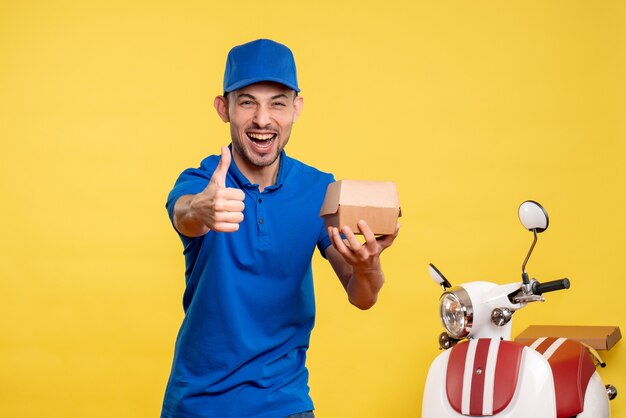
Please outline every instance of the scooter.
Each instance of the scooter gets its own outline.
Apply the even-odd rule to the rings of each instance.
[[[440,349],[446,350],[436,357],[428,372],[423,398],[422,418],[447,418],[491,416],[501,418],[601,418],[610,417],[609,401],[618,394],[612,385],[605,385],[596,370],[598,366],[604,367],[603,361],[594,349],[578,341],[564,338],[540,338],[525,345],[511,341],[512,315],[532,302],[544,301],[543,294],[570,288],[570,281],[565,279],[541,283],[527,274],[526,266],[536,244],[538,234],[546,230],[549,223],[548,214],[538,202],[526,201],[519,208],[519,217],[524,227],[533,233],[534,239],[522,266],[522,281],[503,285],[487,282],[468,282],[454,287],[434,265],[429,264],[429,272],[434,281],[442,287],[444,292],[440,298],[440,317],[446,331],[439,336]]]

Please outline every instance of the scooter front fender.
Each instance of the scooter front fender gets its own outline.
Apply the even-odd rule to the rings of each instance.
[[[528,347],[523,348],[517,382],[514,395],[508,405],[500,412],[491,416],[499,418],[556,418],[556,404],[554,386],[550,365],[544,357]],[[448,399],[446,384],[447,369],[451,350],[447,350],[439,355],[433,362],[428,372],[423,399],[422,418],[459,418],[464,416],[453,408]],[[507,370],[497,370],[497,373],[507,373]]]

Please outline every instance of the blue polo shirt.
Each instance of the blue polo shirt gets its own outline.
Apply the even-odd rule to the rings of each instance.
[[[238,231],[233,233],[210,232],[201,237],[191,238],[180,235],[184,247],[186,287],[183,298],[185,316],[177,338],[173,365],[164,400],[162,417],[275,418],[314,409],[309,395],[308,378],[305,359],[315,315],[311,259],[317,245],[322,255],[330,243],[319,212],[328,184],[333,181],[333,177],[287,156],[283,151],[276,183],[260,192],[258,185],[249,183],[232,160],[226,179],[226,186],[243,190],[245,195],[244,219]],[[175,203],[182,195],[199,193],[206,187],[221,157],[214,155],[203,160],[199,168],[184,170],[169,195],[166,206],[171,220]]]

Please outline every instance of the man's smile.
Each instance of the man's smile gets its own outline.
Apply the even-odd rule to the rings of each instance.
[[[265,141],[270,140],[275,138],[276,134],[274,133],[256,133],[248,132],[247,135],[251,140],[256,141]]]
[[[269,148],[273,145],[274,141],[278,134],[271,132],[246,132],[246,135],[257,149],[264,149]]]

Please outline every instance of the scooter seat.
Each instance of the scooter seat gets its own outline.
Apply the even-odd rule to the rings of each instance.
[[[566,418],[575,416],[584,410],[584,400],[587,387],[592,375],[595,371],[595,366],[585,346],[578,341],[564,338],[548,337],[543,337],[525,344],[545,356],[551,367],[554,380],[557,409],[557,418]]]

